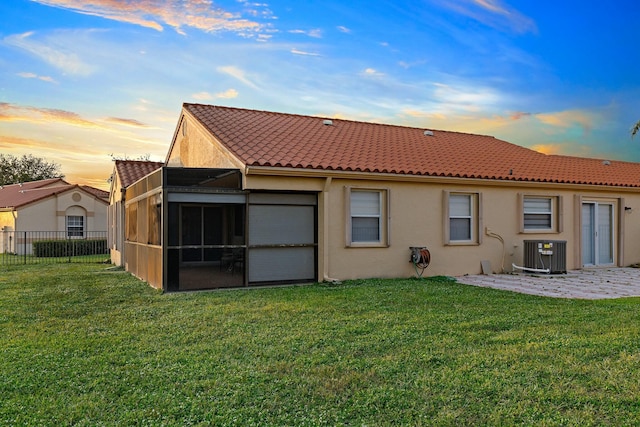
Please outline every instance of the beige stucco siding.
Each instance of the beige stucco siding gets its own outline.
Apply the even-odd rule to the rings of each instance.
[[[483,185],[482,181],[448,180],[441,182],[431,179],[420,182],[405,182],[368,179],[344,179],[334,176],[330,180],[317,178],[273,177],[250,175],[246,177],[247,189],[259,189],[317,191],[319,195],[318,217],[319,265],[319,279],[346,279],[370,277],[406,277],[416,275],[409,258],[409,246],[425,246],[431,251],[432,261],[425,274],[457,276],[482,273],[481,262],[488,259],[494,272],[512,271],[512,263],[523,265],[524,240],[567,240],[567,269],[581,268],[580,249],[580,226],[581,204],[575,201],[597,201],[614,205],[614,239],[615,265],[627,265],[640,261],[640,239],[633,238],[640,235],[640,196],[636,191],[623,189],[604,191],[594,188],[577,188],[566,186],[537,184],[491,183]],[[388,209],[389,239],[387,247],[347,247],[346,237],[348,224],[345,193],[346,188],[384,190],[389,196]],[[445,244],[444,232],[446,212],[443,195],[445,191],[456,193],[470,193],[479,195],[481,205],[476,217],[477,244]],[[556,198],[558,205],[555,209],[554,219],[561,222],[554,232],[533,233],[521,231],[521,209],[519,205],[523,194],[529,196],[548,196]],[[624,205],[639,208],[624,211]],[[502,237],[504,244],[496,236]]]
[[[187,113],[182,116],[171,147],[166,160],[167,167],[190,167],[237,168],[242,169],[242,163],[221,146],[221,145],[209,132],[205,130],[201,124]]]
[[[85,231],[105,231],[107,226],[107,204],[82,191],[69,191],[19,208],[17,212],[16,229],[22,231],[66,231],[65,215],[85,215]]]
[[[18,216],[16,225],[16,229],[22,231],[59,231],[57,213],[58,209],[58,205],[55,197],[51,197],[44,200],[26,206],[18,210]]]

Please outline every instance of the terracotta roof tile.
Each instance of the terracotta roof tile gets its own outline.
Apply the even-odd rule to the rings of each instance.
[[[127,188],[132,184],[154,171],[164,166],[164,163],[147,161],[125,160],[115,160],[115,168],[123,188]]]
[[[640,187],[640,163],[543,154],[490,136],[438,130],[432,130],[432,135],[425,135],[425,129],[345,120],[187,103],[183,107],[206,127],[228,150],[248,166],[280,166],[317,169],[486,179],[605,185],[610,186]],[[331,120],[332,125],[325,125],[323,120]]]
[[[101,199],[105,202],[108,201],[108,193],[99,189],[87,186],[73,185],[60,178],[28,182],[20,184],[16,184],[0,186],[0,209],[6,208],[11,209],[19,208],[46,198],[55,195],[75,189],[81,189]]]
[[[89,193],[90,193],[102,200],[107,201],[109,200],[109,192],[93,187],[85,185],[80,186],[80,187]]]

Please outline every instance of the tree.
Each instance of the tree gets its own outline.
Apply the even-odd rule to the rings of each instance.
[[[640,121],[639,121],[632,127],[631,132],[632,137],[633,137],[640,132]]]
[[[18,157],[12,155],[0,154],[0,185],[6,185],[52,178],[64,178],[60,171],[60,165],[32,155],[31,154]]]

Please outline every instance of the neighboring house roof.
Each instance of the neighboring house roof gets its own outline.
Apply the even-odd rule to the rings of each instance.
[[[154,171],[164,166],[164,163],[147,161],[125,160],[115,160],[115,166],[116,172],[120,180],[121,187],[124,189]]]
[[[103,200],[108,202],[109,200],[109,192],[93,187],[85,185],[82,185],[81,188],[86,191],[92,194],[96,197]]]
[[[0,186],[0,209],[7,208],[16,209],[49,197],[74,189],[78,189],[86,191],[95,196],[98,195],[92,191],[89,191],[78,185],[72,185],[60,178],[51,179]],[[102,191],[97,189],[92,190]]]
[[[207,105],[185,103],[182,107],[204,126],[223,145],[245,165],[414,175],[524,181],[640,187],[640,163],[544,154],[489,136],[447,131],[362,122]]]

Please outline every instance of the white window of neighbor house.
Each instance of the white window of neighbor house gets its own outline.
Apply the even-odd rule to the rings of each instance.
[[[523,223],[525,231],[536,230],[536,231],[553,229],[553,197],[540,197],[524,196],[523,201]]]
[[[387,205],[388,201],[388,191],[376,189],[356,189],[347,187],[346,197],[347,216],[346,220],[347,224],[346,234],[347,246],[379,246],[388,244],[388,226],[387,221],[388,209]]]
[[[84,237],[84,216],[72,215],[68,215],[70,216],[66,216],[66,221],[67,237]]]

